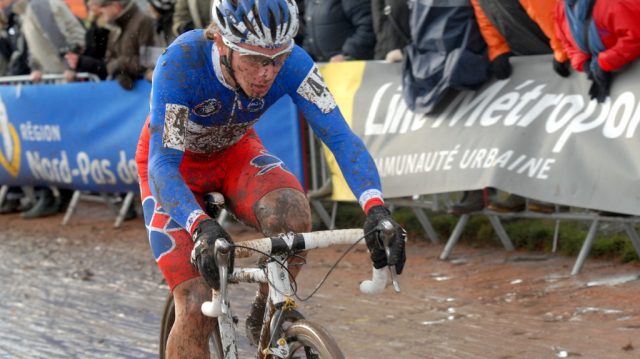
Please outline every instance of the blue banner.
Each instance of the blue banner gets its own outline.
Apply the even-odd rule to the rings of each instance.
[[[138,81],[132,91],[125,91],[114,81],[49,85],[5,86],[0,88],[0,184],[17,185],[52,185],[65,188],[102,192],[138,191],[137,172],[135,162],[135,152],[139,135],[149,111],[150,82]],[[296,108],[289,98],[284,98],[269,110],[258,123],[257,130],[265,145],[272,153],[281,158],[292,172],[304,183],[304,173],[300,129]]]

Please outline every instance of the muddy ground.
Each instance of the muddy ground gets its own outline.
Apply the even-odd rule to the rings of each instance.
[[[348,358],[556,358],[569,357],[592,358],[640,358],[640,265],[589,259],[579,276],[569,276],[574,259],[551,254],[520,251],[508,253],[500,248],[472,248],[462,245],[456,247],[449,262],[437,259],[444,246],[410,240],[406,271],[401,278],[402,294],[390,291],[373,298],[359,293],[357,284],[368,275],[368,261],[362,247],[347,256],[316,295],[299,307],[304,314],[327,327],[336,338]],[[21,220],[18,215],[0,216],[0,358],[156,358],[160,317],[167,289],[149,251],[142,219],[127,221],[120,230],[112,228],[113,219],[109,211],[97,204],[81,203],[80,209],[67,227],[59,226],[63,215],[37,220]],[[312,252],[299,280],[300,296],[308,294],[345,248],[333,248]],[[243,320],[254,288],[247,285],[234,288],[234,311]],[[237,238],[252,238],[258,235],[236,226],[233,231]],[[248,357],[249,346],[242,343],[242,351]]]

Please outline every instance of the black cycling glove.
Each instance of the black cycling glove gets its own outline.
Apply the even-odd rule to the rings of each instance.
[[[559,76],[563,77],[567,77],[571,74],[570,67],[570,62],[569,60],[562,62],[557,61],[554,57],[553,62],[553,68],[554,70]]]
[[[509,59],[512,55],[512,53],[508,52],[498,56],[490,63],[490,67],[491,71],[496,78],[500,80],[510,77],[512,70],[511,63],[510,65]]]
[[[590,77],[592,81],[592,84],[589,90],[589,94],[591,99],[596,99],[600,103],[604,102],[609,95],[612,79],[611,72],[605,71],[601,68],[597,62],[597,59],[593,59],[590,68]]]
[[[369,209],[364,225],[364,230],[366,243],[369,250],[371,259],[375,268],[379,269],[387,265],[395,265],[397,274],[401,274],[406,260],[405,247],[406,231],[392,219],[389,210],[382,205],[378,205]],[[389,242],[390,253],[388,261],[378,226],[382,220],[389,220],[394,227],[396,234]]]
[[[222,239],[227,241],[232,244],[233,242],[228,234],[215,219],[205,219],[198,224],[194,232],[193,238],[195,243],[191,255],[191,262],[199,271],[208,285],[212,288],[218,290],[220,287],[219,271],[214,252],[214,245],[217,239]],[[230,250],[229,273],[233,272],[234,256],[234,251]]]

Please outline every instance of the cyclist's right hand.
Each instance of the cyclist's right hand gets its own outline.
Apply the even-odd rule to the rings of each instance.
[[[191,255],[191,262],[199,271],[209,286],[217,291],[220,287],[219,271],[214,252],[214,246],[217,239],[222,239],[227,241],[232,244],[233,242],[228,234],[216,220],[212,219],[205,219],[198,224],[194,232],[193,239],[195,243]],[[234,251],[231,249],[229,261],[229,272],[233,272],[234,255]]]
[[[401,274],[403,270],[406,259],[405,248],[406,231],[397,223],[392,218],[389,210],[381,205],[377,205],[369,209],[364,225],[365,240],[370,253],[370,257],[375,268],[379,269],[388,265],[395,266],[397,274]],[[392,224],[395,234],[391,239],[389,243],[389,258],[387,258],[384,247],[379,226],[382,220],[388,221]]]

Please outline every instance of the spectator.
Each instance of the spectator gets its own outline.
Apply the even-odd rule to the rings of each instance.
[[[109,31],[104,25],[105,21],[101,19],[101,8],[96,4],[95,0],[89,0],[87,4],[89,8],[88,25],[86,33],[86,49],[81,53],[70,51],[65,54],[65,59],[69,67],[77,72],[86,72],[95,74],[102,80],[106,79],[107,75],[105,60]]]
[[[173,15],[173,31],[176,36],[193,29],[197,29],[206,28],[211,21],[212,0],[177,0],[175,4],[175,11]]]
[[[458,2],[425,2],[418,0],[411,0],[410,26],[412,42],[404,49],[405,58],[403,65],[403,96],[409,108],[415,112],[430,113],[444,97],[453,91],[476,89],[487,81],[490,76],[486,45],[479,32],[473,9],[468,1]],[[482,209],[484,205],[484,198],[482,190],[465,192],[461,200],[450,208],[449,212],[456,215]]]
[[[407,0],[372,0],[372,16],[373,26],[376,37],[376,43],[374,51],[374,59],[379,60],[385,60],[388,62],[397,62],[403,59],[402,49],[411,42],[409,19],[410,12]]]
[[[111,29],[108,42],[106,56],[106,67],[109,77],[115,79],[126,91],[134,88],[134,80],[144,78],[150,79],[152,68],[144,67],[140,61],[140,52],[143,47],[154,47],[154,29],[153,20],[142,12],[133,0],[93,0],[100,8],[101,16],[107,23],[107,27]]]
[[[552,67],[558,75],[565,77],[570,74],[568,59],[554,31],[554,18],[555,0],[471,0],[481,33],[488,46],[491,65],[491,71],[497,79],[507,79],[511,74],[511,65],[508,59],[514,55],[532,55],[553,53]],[[493,194],[488,200],[488,209],[500,212],[515,212],[524,210],[526,205],[526,199],[515,194],[511,194],[500,202]],[[555,207],[552,203],[530,200],[529,209],[534,211],[548,213],[555,211]]]
[[[9,64],[14,48],[8,33],[8,18],[6,12],[2,11],[0,14],[0,76],[6,76],[8,71]]]
[[[67,67],[62,57],[69,49],[82,49],[85,44],[85,31],[82,25],[62,0],[14,0],[13,5],[13,11],[21,17],[22,31],[29,49],[29,66],[31,70],[31,80],[38,83],[42,78],[43,73],[52,73],[56,74],[63,73],[66,80],[72,81],[76,73]]]
[[[496,78],[501,79],[508,78],[511,73],[511,66],[508,59],[513,55],[523,55],[554,54],[553,67],[558,74],[564,77],[569,76],[567,56],[554,32],[554,12],[555,0],[471,0],[482,35],[488,45],[492,71]]]
[[[603,103],[609,95],[612,78],[612,72],[620,69],[640,56],[640,25],[636,22],[640,17],[640,5],[637,0],[611,0],[607,1],[587,0],[566,0],[558,1],[556,9],[557,15],[556,30],[564,48],[569,55],[572,66],[578,71],[586,72],[588,77],[592,82],[589,91],[589,97]]]
[[[304,14],[305,26],[305,36],[303,42],[304,49],[318,62],[335,62],[347,60],[363,60],[372,59],[375,45],[371,13],[371,4],[369,0],[307,0]]]
[[[148,7],[150,15],[155,19],[155,33],[156,35],[155,44],[161,47],[167,47],[176,38],[172,29],[175,0],[147,0],[149,5]]]
[[[11,5],[4,7],[3,3],[10,3],[12,0],[0,0],[0,6],[2,6],[7,19],[6,30],[7,37],[11,45],[11,52],[5,75],[12,76],[30,74],[30,69],[28,65],[28,47],[24,36],[22,32],[19,16],[13,12],[13,6]]]

